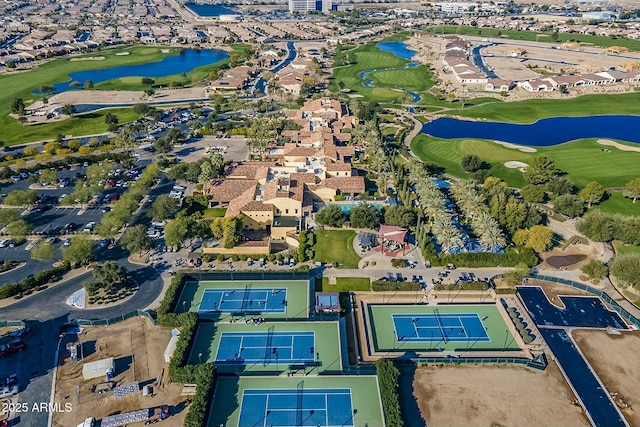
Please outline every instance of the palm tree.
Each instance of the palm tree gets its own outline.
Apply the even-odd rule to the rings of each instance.
[[[436,236],[438,243],[442,246],[443,252],[445,252],[454,247],[463,245],[460,231],[453,223],[452,219],[447,215],[440,215],[436,217],[432,227],[432,233]]]
[[[502,231],[497,221],[490,215],[486,211],[476,217],[473,222],[474,229],[480,236],[480,242],[484,244],[489,248],[493,248],[498,246],[503,247],[506,245],[506,240]]]

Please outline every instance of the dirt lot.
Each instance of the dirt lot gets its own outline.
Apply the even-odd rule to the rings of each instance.
[[[149,320],[141,317],[137,317],[111,326],[86,328],[77,336],[83,344],[85,355],[85,363],[109,357],[114,357],[116,366],[116,375],[114,379],[118,386],[128,384],[136,379],[141,385],[154,383],[159,374],[164,373],[161,385],[153,384],[154,397],[143,397],[142,392],[115,400],[112,394],[97,394],[90,392],[93,386],[104,380],[100,378],[84,381],[82,375],[82,362],[76,363],[71,360],[67,351],[61,348],[61,359],[57,374],[55,401],[64,404],[70,402],[74,409],[68,413],[57,413],[53,419],[53,425],[61,427],[75,426],[91,415],[97,419],[111,414],[167,404],[171,406],[171,425],[182,425],[186,413],[185,404],[186,398],[180,396],[182,385],[168,383],[167,374],[168,364],[164,362],[164,350],[170,338],[170,329],[153,326]],[[131,364],[132,348],[134,358]]]
[[[640,425],[640,377],[640,371],[636,368],[640,362],[637,349],[640,348],[640,332],[636,331],[630,332],[624,332],[620,335],[610,335],[603,331],[594,331],[580,330],[573,332],[572,336],[604,385],[610,393],[617,393],[616,402],[623,408],[620,401],[621,397],[631,408],[622,409],[623,413],[630,425],[636,426]],[[631,409],[635,406],[636,410]]]
[[[417,368],[413,384],[414,391],[421,414],[430,427],[471,425],[476,426],[565,426],[586,426],[590,425],[581,408],[570,403],[574,396],[554,361],[550,361],[549,365],[545,371],[539,371],[528,368],[507,365],[501,366],[458,366]]]

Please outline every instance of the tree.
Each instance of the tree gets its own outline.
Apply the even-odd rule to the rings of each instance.
[[[555,162],[551,159],[545,156],[540,156],[532,159],[532,160],[525,170],[524,175],[525,179],[531,184],[544,184],[550,181],[553,177],[557,175],[558,171],[555,166]]]
[[[625,285],[636,286],[636,287],[640,285],[640,253],[635,253],[631,254],[626,254],[617,256],[611,265],[611,274],[615,276],[618,280]]]
[[[179,215],[173,220],[168,222],[165,227],[165,241],[168,247],[180,247],[182,243],[187,236],[188,232],[188,222],[183,215]]]
[[[145,225],[139,224],[132,227],[129,227],[123,234],[120,240],[120,245],[126,249],[131,253],[137,253],[141,254],[146,251],[152,246],[149,238],[146,234]]]
[[[111,290],[118,284],[123,283],[126,279],[127,270],[123,267],[119,267],[115,261],[106,261],[106,262],[96,265],[93,270],[93,275],[99,287],[105,289],[107,292]]]
[[[54,257],[57,249],[55,245],[49,242],[41,241],[39,244],[32,248],[30,253],[31,259],[42,261],[51,261]]]
[[[542,225],[535,225],[529,229],[528,237],[525,246],[533,249],[538,252],[541,252],[545,250],[550,247],[552,243],[553,231],[547,227]]]
[[[605,189],[602,185],[595,181],[591,181],[584,188],[584,189],[580,191],[578,197],[584,201],[588,204],[588,208],[591,208],[592,204],[596,204],[600,202],[605,194]]]
[[[143,77],[141,83],[146,86],[151,86],[155,84],[155,80],[151,78],[147,77]]]
[[[61,107],[61,112],[62,114],[71,116],[77,112],[76,107],[72,104],[66,104]]]
[[[23,116],[25,112],[25,108],[26,108],[24,101],[22,98],[14,98],[11,105],[11,112],[20,116]]]
[[[625,197],[633,199],[633,203],[636,203],[636,201],[640,196],[640,176],[630,181],[625,185],[625,189],[623,193]]]
[[[8,224],[18,219],[19,219],[19,215],[17,211],[13,209],[0,209],[0,228],[4,227]]]
[[[174,127],[170,129],[171,130],[167,133],[166,137],[171,144],[173,145],[181,143],[185,140],[185,136],[181,129],[177,128],[178,127]]]
[[[581,215],[584,211],[584,203],[574,195],[570,194],[564,194],[566,195],[559,196],[554,203],[554,207],[557,212],[564,214],[572,218]]]
[[[172,198],[167,195],[160,195],[152,204],[147,213],[148,216],[154,221],[162,221],[168,219],[175,211],[177,209],[178,203],[177,199]]]
[[[332,204],[324,207],[317,213],[315,218],[318,223],[332,227],[342,227],[345,221],[345,216],[341,209],[338,205]]]
[[[396,206],[391,206],[385,209],[384,214],[384,220],[385,224],[389,225],[398,226],[405,228],[411,227],[416,225],[417,221],[417,216],[415,211],[411,208],[400,205],[394,205]]]
[[[582,272],[588,276],[590,280],[599,279],[607,275],[608,269],[604,264],[595,260],[591,260],[590,262],[581,268]]]
[[[543,202],[546,194],[543,186],[530,184],[521,189],[520,193],[524,200],[528,202],[535,203]]]
[[[552,180],[547,183],[547,189],[552,193],[558,196],[566,194],[573,193],[575,189],[575,186],[572,181],[568,178],[564,176],[560,176]]]
[[[162,154],[166,154],[172,151],[173,147],[173,144],[168,138],[164,137],[160,137],[162,138],[158,138],[154,143],[154,146],[158,152]]]
[[[118,116],[110,112],[107,112],[104,119],[105,122],[108,126],[108,130],[111,132],[115,131],[118,128],[119,120]]]
[[[37,147],[33,145],[31,145],[24,148],[23,153],[26,156],[33,156],[39,153],[39,151]]]
[[[47,169],[46,169],[42,171],[42,172],[39,176],[38,180],[42,183],[46,185],[54,184],[58,182],[58,174],[55,170]]]
[[[374,206],[363,202],[352,208],[350,214],[350,225],[354,228],[360,228],[375,229],[379,227],[380,223],[380,215],[378,210]]]
[[[84,89],[93,89],[94,85],[92,81],[90,80],[86,80],[84,84]]]
[[[599,210],[594,210],[587,213],[577,224],[577,230],[582,233],[590,239],[595,241],[602,242],[610,241],[614,236],[615,227],[616,225],[611,217],[607,214]]]
[[[241,240],[242,236],[242,222],[241,218],[237,217],[227,217],[229,218],[224,218],[224,222],[222,226],[223,230],[224,247],[228,249],[233,248]]]
[[[38,199],[37,194],[35,190],[15,190],[7,194],[3,204],[10,206],[17,206],[26,207],[34,205]]]
[[[63,260],[68,261],[73,264],[77,264],[82,265],[88,263],[92,256],[93,242],[88,236],[82,235],[78,235],[71,238],[69,246],[62,248],[62,254]]]
[[[33,226],[26,221],[21,219],[10,222],[6,227],[6,231],[10,236],[20,240],[25,239],[23,238],[32,232]]]
[[[461,162],[461,166],[465,171],[469,173],[477,171],[483,167],[483,162],[480,157],[474,154],[467,154],[462,157]]]

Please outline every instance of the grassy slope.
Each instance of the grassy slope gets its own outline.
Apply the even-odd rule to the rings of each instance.
[[[606,212],[615,213],[620,213],[626,215],[640,215],[640,202],[633,203],[632,199],[624,197],[621,192],[614,192],[609,194],[607,199],[595,207]]]
[[[98,51],[82,56],[91,57],[103,56],[105,60],[95,61],[71,61],[67,58],[56,59],[41,65],[33,71],[10,74],[0,76],[0,85],[3,89],[0,93],[0,127],[3,131],[1,138],[7,145],[11,145],[43,139],[55,138],[58,133],[80,135],[87,133],[102,132],[107,131],[103,119],[105,112],[77,116],[77,118],[58,123],[45,124],[34,126],[24,126],[9,116],[12,100],[17,97],[23,98],[28,105],[32,102],[45,96],[31,93],[43,85],[50,85],[69,80],[69,74],[80,71],[139,64],[160,61],[163,57],[178,54],[180,49],[169,47],[167,53],[162,52],[166,47],[121,46]],[[138,90],[143,88],[139,79],[116,79],[116,81],[106,82],[96,85],[96,89],[115,89]],[[187,74],[189,80],[194,73],[204,75],[211,69],[220,66],[225,61],[199,68]],[[136,119],[134,114],[118,110],[121,124]],[[156,84],[165,84],[172,80],[181,80],[181,76],[167,76],[156,80]],[[246,50],[246,45],[236,46],[236,52],[240,53]],[[129,55],[116,55],[123,52],[129,52]]]
[[[358,262],[360,259],[354,251],[352,246],[356,233],[351,230],[318,230],[314,232],[316,239],[316,244],[314,245],[315,255],[314,260],[318,262],[330,263],[339,262],[339,268],[358,268]]]
[[[640,41],[629,39],[615,39],[608,37],[587,35],[571,33],[559,33],[557,36],[557,42],[553,40],[552,33],[544,33],[528,31],[511,31],[487,28],[465,27],[459,27],[447,26],[445,27],[433,27],[428,31],[438,34],[453,34],[468,35],[506,39],[535,41],[553,43],[561,43],[565,41],[578,41],[583,44],[590,44],[603,47],[614,46],[621,46],[626,47],[632,50],[640,51]]]
[[[604,153],[600,151],[601,146],[591,139],[572,142],[552,147],[539,147],[537,153],[526,153],[513,149],[506,148],[489,141],[483,140],[462,139],[446,140],[420,135],[412,141],[412,149],[422,160],[435,163],[446,168],[448,173],[458,176],[466,176],[459,164],[461,157],[465,154],[476,154],[492,165],[492,173],[508,182],[511,186],[520,187],[526,184],[519,170],[504,168],[504,162],[512,160],[527,162],[534,156],[546,155],[554,159],[558,168],[567,173],[577,185],[584,186],[588,181],[596,180],[606,187],[624,186],[626,182],[637,176],[637,166],[640,161],[640,153],[626,152],[615,149],[610,153]]]

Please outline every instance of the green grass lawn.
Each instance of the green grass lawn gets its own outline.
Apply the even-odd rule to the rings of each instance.
[[[506,39],[535,41],[553,43],[561,43],[565,41],[578,41],[583,44],[590,44],[603,47],[614,46],[619,46],[626,47],[632,50],[640,51],[640,41],[636,40],[616,38],[570,33],[559,33],[554,41],[553,33],[549,32],[545,33],[528,31],[509,31],[497,29],[485,28],[454,26],[434,27],[427,30],[435,34],[448,34],[471,35],[486,37]]]
[[[338,268],[353,269],[357,269],[360,258],[355,252],[353,248],[353,240],[357,234],[351,230],[318,230],[313,233],[316,237],[316,244],[314,245],[315,255],[314,261],[326,263],[330,264],[334,262],[338,262]]]
[[[613,192],[608,194],[608,198],[593,208],[602,210],[606,212],[615,213],[619,213],[627,215],[640,215],[640,203],[633,203],[632,199],[624,197],[621,192]]]
[[[617,240],[613,242],[615,248],[616,254],[620,255],[623,254],[640,253],[640,246],[631,245],[623,243]]]
[[[535,156],[546,155],[554,159],[558,168],[567,173],[577,186],[583,186],[594,179],[606,187],[619,187],[637,176],[637,166],[640,161],[640,153],[626,152],[612,148],[609,154],[599,150],[603,147],[596,143],[594,138],[571,142],[551,147],[537,147],[537,153],[525,153],[518,150],[504,147],[487,140],[469,139],[440,139],[421,134],[414,139],[411,145],[413,152],[424,161],[434,163],[445,168],[447,173],[462,177],[468,176],[459,165],[461,157],[466,154],[475,154],[492,165],[492,174],[501,178],[513,187],[523,187],[526,183],[520,170],[506,168],[503,163],[510,160],[526,162]]]
[[[396,101],[405,95],[401,92],[383,88],[367,88],[362,85],[363,79],[358,76],[363,71],[387,68],[400,67],[404,67],[409,61],[402,59],[391,53],[384,52],[377,48],[375,43],[369,43],[361,47],[347,52],[350,65],[334,69],[333,75],[329,86],[330,90],[337,92],[339,89],[338,82],[343,82],[346,88],[351,89],[351,94],[359,94],[369,100],[374,100],[380,102],[387,102]],[[340,59],[340,62],[336,61],[336,65],[342,63]]]
[[[336,284],[329,284],[329,280],[326,276],[322,280],[322,292],[338,292],[361,291],[371,291],[371,283],[369,278],[355,277],[336,277]]]
[[[45,139],[53,139],[59,134],[76,136],[106,131],[104,120],[105,111],[78,116],[70,120],[54,123],[26,126],[9,116],[12,100],[17,97],[23,98],[28,106],[34,101],[48,95],[32,93],[43,85],[51,85],[69,80],[69,74],[87,70],[102,69],[160,61],[163,57],[179,54],[179,48],[140,46],[119,46],[119,47],[103,49],[76,57],[104,57],[104,60],[72,61],[68,58],[57,59],[43,64],[31,71],[11,73],[0,76],[0,85],[4,88],[0,93],[0,127],[3,131],[0,138],[7,146]],[[144,88],[141,83],[141,78],[125,78],[96,84],[95,89],[139,90]],[[204,77],[212,69],[220,67],[226,61],[219,61],[218,63],[200,67],[187,74],[187,83],[195,73]],[[136,119],[137,115],[122,109],[110,110],[118,115],[122,124]],[[156,78],[156,85],[166,84],[171,80],[183,80],[179,75]],[[247,52],[247,45],[237,45],[231,53],[243,54]],[[117,55],[128,51],[129,55]]]
[[[224,217],[225,214],[227,209],[225,208],[206,208],[203,213],[203,218],[213,218]]]
[[[585,116],[602,114],[615,115],[640,115],[640,91],[625,94],[613,95],[586,95],[575,98],[559,100],[551,99],[535,99],[508,103],[500,101],[486,102],[479,106],[471,108],[457,109],[454,113],[455,115],[486,120],[519,123],[531,123],[542,118],[560,116]]]

